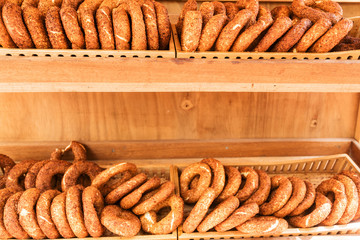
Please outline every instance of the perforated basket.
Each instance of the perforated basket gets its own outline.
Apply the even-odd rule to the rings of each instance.
[[[180,35],[181,34],[177,33],[175,25],[172,25],[172,29],[174,36],[177,58],[190,58],[213,59],[300,59],[307,60],[318,59],[327,60],[331,59],[340,60],[356,60],[360,59],[360,50],[346,51],[339,52],[319,53],[301,53],[285,52],[281,53],[269,52],[219,52],[215,51],[197,52],[185,52],[181,50],[180,40]],[[349,35],[354,36],[360,37],[360,17],[352,17],[351,20],[353,20],[354,24],[353,28]]]
[[[240,166],[247,166],[266,171],[271,176],[278,175],[282,175],[287,177],[292,176],[296,176],[302,179],[307,180],[316,186],[326,179],[330,178],[344,170],[352,170],[360,173],[360,169],[347,154],[340,154],[323,157],[298,160],[291,160],[287,159],[276,162],[267,163],[263,161],[240,162],[234,159],[234,161],[228,160],[225,165]],[[340,234],[345,234],[360,233],[360,222],[353,222],[346,225],[324,226],[309,228],[296,228],[289,226],[288,229],[279,235],[264,235],[266,234],[256,235],[242,234],[237,231],[231,231],[219,233],[214,230],[204,233],[200,233],[196,232],[192,233],[183,233],[180,225],[178,232],[178,238],[181,239],[229,239],[249,237],[278,236],[298,236],[317,235]],[[193,206],[186,205],[184,218],[185,220]],[[179,172],[187,166],[182,165],[178,166]]]

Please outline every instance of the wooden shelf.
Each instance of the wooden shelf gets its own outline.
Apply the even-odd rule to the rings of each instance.
[[[356,92],[360,92],[360,61],[356,60],[262,60],[177,59],[127,58],[81,58],[37,57],[5,57],[0,57],[0,92],[211,92]]]

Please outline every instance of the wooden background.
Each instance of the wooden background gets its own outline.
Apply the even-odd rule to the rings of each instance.
[[[358,93],[0,93],[0,142],[30,141],[66,141],[71,140],[90,141],[143,140],[207,139],[271,138],[303,138],[354,137],[358,109],[359,97]]]

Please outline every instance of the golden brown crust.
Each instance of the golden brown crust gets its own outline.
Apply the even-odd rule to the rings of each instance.
[[[211,158],[206,158],[208,159],[203,159],[201,162],[209,165],[212,171],[213,175],[212,182],[210,187],[214,188],[214,189],[216,192],[216,197],[218,197],[223,190],[225,185],[225,172],[224,167],[221,163],[221,162],[215,159]],[[226,15],[221,15],[224,16]]]
[[[115,44],[113,28],[112,21],[111,10],[107,7],[100,7],[96,12],[96,20],[99,33],[99,38],[101,45],[101,49],[110,50],[114,50],[115,48]]]
[[[206,232],[217,225],[226,220],[239,206],[240,202],[238,198],[234,196],[231,196],[216,206],[213,211],[209,213],[197,228],[198,232]]]
[[[213,2],[204,2],[200,5],[199,10],[202,16],[202,27],[204,28],[205,26],[214,15],[214,4],[211,3]]]
[[[130,21],[126,11],[122,6],[119,6],[119,7],[113,10],[113,22],[115,41],[116,49],[119,50],[129,50],[130,48],[131,34],[131,30]]]
[[[0,189],[5,188],[6,182],[7,177],[11,169],[15,166],[15,162],[9,157],[3,154],[0,154],[0,168],[3,174],[0,178]],[[1,21],[1,16],[0,19]],[[4,45],[3,47],[5,47]]]
[[[340,174],[344,175],[348,177],[354,182],[358,192],[358,196],[360,193],[360,175],[355,172],[346,170],[347,171],[342,171]],[[353,219],[353,221],[354,221],[360,218],[360,198],[359,196],[359,200],[358,204],[359,206],[355,215]]]
[[[198,11],[189,11],[185,13],[181,35],[181,47],[183,51],[190,52],[194,52],[197,48],[198,47],[201,34],[202,26],[202,17],[200,12]]]
[[[167,234],[171,233],[176,230],[177,227],[182,223],[183,217],[184,207],[184,203],[181,197],[173,195],[167,199],[159,204],[152,210],[146,213],[140,217],[141,224],[144,231],[153,234]],[[158,222],[157,219],[156,213],[161,209],[168,206],[171,208],[170,212],[163,218]]]
[[[285,5],[281,5],[279,6],[278,6],[272,9],[271,12],[273,18],[276,19],[280,17],[290,17],[292,12],[291,11],[290,7],[289,7]]]
[[[101,186],[101,188],[99,188],[99,189],[104,197],[105,196],[125,182],[132,178],[135,174],[136,173],[132,173],[129,171],[124,171],[126,172],[119,174],[122,176],[117,176],[112,178],[107,181],[105,185]]]
[[[270,193],[271,187],[271,179],[267,173],[261,170],[255,170],[259,177],[259,186],[257,190],[252,194],[250,198],[247,199],[244,203],[244,204],[255,203],[259,205],[263,204],[267,199]]]
[[[169,49],[169,46],[171,34],[171,28],[170,21],[167,9],[164,5],[158,2],[154,2],[154,4],[156,12],[157,23],[159,35],[159,48],[160,50],[164,50]]]
[[[4,222],[4,208],[8,198],[14,194],[14,191],[8,188],[5,188],[0,190],[0,238],[4,239],[13,238],[13,236],[6,230]]]
[[[223,3],[218,1],[213,1],[211,2],[214,6],[214,15],[220,14],[225,15],[226,15],[226,9]]]
[[[251,25],[255,23],[256,21],[259,10],[259,1],[257,0],[238,0],[235,5],[241,9],[248,9],[252,14],[249,23]]]
[[[345,192],[345,188],[343,184],[341,182],[334,179],[329,179],[320,183],[320,184],[316,189],[316,191],[326,196],[326,194],[330,193],[331,192],[334,194],[335,198],[332,208],[330,213],[325,220],[321,222],[321,225],[330,226],[335,225],[340,219],[345,211],[347,204],[347,200]]]
[[[47,13],[50,9],[51,7],[55,6],[60,7],[62,3],[62,0],[39,0],[38,6],[37,6],[42,16],[45,18],[45,17]]]
[[[196,11],[197,9],[197,4],[196,0],[188,0],[184,5],[182,10],[179,16],[178,21],[176,24],[176,28],[178,35],[181,35],[183,26],[183,22],[186,14],[188,11]]]
[[[5,23],[4,25],[2,14],[0,14],[0,45],[5,48],[15,48],[17,47],[15,43],[13,41],[6,28]],[[2,13],[2,9],[3,5],[4,4],[0,5],[0,13]]]
[[[3,218],[5,227],[8,233],[15,238],[20,239],[24,239],[29,238],[29,236],[25,230],[24,230],[20,224],[19,220],[18,209],[18,203],[20,198],[23,193],[22,191],[14,194],[7,199],[4,209]]]
[[[352,20],[347,19],[343,19],[336,24],[329,30],[318,40],[315,43],[310,49],[309,51],[311,52],[315,52],[320,53],[328,52],[333,48],[349,33],[353,26],[353,24]]]
[[[66,193],[61,193],[54,198],[52,202],[50,210],[51,210],[51,217],[56,227],[60,234],[63,238],[71,238],[75,237],[75,236],[71,228],[67,219],[66,210],[65,203],[66,205]]]
[[[260,217],[254,217],[242,224],[237,227],[236,227],[239,232],[249,234],[261,234],[272,235],[279,234],[286,230],[288,228],[288,224],[287,221],[281,218],[277,218],[272,216],[262,216]]]
[[[105,229],[104,228],[101,224],[100,216],[102,211],[104,208],[104,200],[102,195],[100,191],[96,188],[92,186],[88,186],[90,187],[85,188],[82,194],[82,198],[84,217],[84,223],[88,232],[90,236],[95,237],[101,237],[103,234]]]
[[[253,193],[258,189],[259,185],[259,177],[257,173],[253,168],[249,167],[241,167],[240,166],[239,171],[243,179],[244,178],[245,179],[245,183],[243,187],[239,189],[238,193],[236,195],[237,198],[242,202],[246,201],[249,197],[250,198]]]
[[[36,186],[36,178],[38,173],[42,167],[50,161],[51,160],[45,160],[37,162],[30,167],[26,174],[24,182],[25,189],[35,188]]]
[[[318,192],[316,192],[315,205],[314,209],[310,209],[310,212],[305,212],[297,216],[292,217],[288,218],[289,223],[294,226],[296,227],[307,228],[315,226],[325,220],[330,213],[331,212],[332,204],[330,200],[322,194]]]
[[[247,9],[243,9],[236,14],[233,20],[228,23],[222,30],[216,42],[215,49],[216,51],[220,51],[224,52],[229,50],[236,39],[242,28],[243,29],[249,21],[252,16],[253,16],[251,11]]]
[[[71,43],[73,49],[84,49],[85,47],[85,42],[84,35],[79,24],[78,15],[75,8],[67,6],[67,7],[62,6],[60,10],[60,14],[62,23],[67,37]]]
[[[168,181],[164,183],[163,183],[155,194],[148,199],[139,202],[132,210],[136,215],[141,215],[152,210],[153,209],[160,203],[169,197],[174,191],[175,187],[174,183]]]
[[[45,22],[48,35],[53,49],[67,49],[68,47],[68,40],[65,34],[64,29],[62,25],[60,14],[60,8],[56,6],[52,6],[48,11],[46,15]]]
[[[109,205],[104,208],[101,214],[101,223],[110,231],[117,235],[127,237],[131,237],[137,235],[141,228],[141,223],[137,216],[127,210],[123,210],[119,207],[115,205]]]
[[[228,21],[231,21],[235,16],[239,10],[236,6],[235,3],[229,2],[225,2],[224,5],[226,9],[226,16],[228,17]]]
[[[315,188],[312,183],[311,183],[308,181],[304,181],[306,186],[306,193],[304,199],[289,215],[290,216],[294,216],[298,215],[302,213],[308,209],[312,206],[315,200]]]
[[[237,168],[230,166],[224,166],[226,177],[227,175],[227,180],[224,188],[220,195],[219,195],[215,201],[218,202],[220,202],[226,199],[231,196],[234,196],[238,191],[240,187],[242,179],[241,180],[241,175]]]
[[[39,190],[35,188],[31,188],[31,189],[26,190],[21,196],[19,200],[18,205],[19,221],[24,230],[28,233],[29,236],[35,239],[42,239],[46,237],[44,233],[42,231],[37,221],[37,219],[35,211],[35,207],[38,199],[40,195],[40,190]]]
[[[43,233],[45,234],[47,238],[51,239],[55,239],[60,237],[60,235],[51,217],[51,213],[50,208],[52,202],[55,197],[60,194],[60,192],[56,190],[47,190],[41,194],[37,202],[36,206],[36,210],[37,220],[40,227]]]
[[[188,216],[184,222],[182,228],[184,232],[189,233],[193,232],[198,226],[201,222],[205,216],[210,206],[215,199],[216,194],[214,189],[212,188],[207,188],[200,197]]]
[[[134,50],[146,50],[147,48],[146,32],[144,20],[140,5],[136,2],[135,1],[131,1],[127,3],[129,7],[128,12],[131,17],[131,24],[132,34],[131,49]]]
[[[248,50],[252,50],[250,49],[249,49],[252,43],[256,41],[256,40],[273,22],[270,11],[264,7],[260,5],[259,10],[258,18],[257,22],[246,29],[241,33],[235,41],[230,51],[241,52]]]
[[[54,176],[60,174],[64,174],[66,171],[71,165],[69,162],[61,160],[53,160],[51,161],[50,161],[41,168],[37,175],[36,180],[36,188],[37,188],[42,191],[45,191],[53,188],[52,184],[52,180]]]
[[[72,230],[76,237],[80,238],[84,238],[88,236],[88,234],[84,221],[84,213],[82,207],[82,192],[84,188],[84,187],[80,185],[76,185],[69,188],[68,189],[66,193],[66,198],[65,202],[66,214],[68,222]]]
[[[211,171],[210,167],[206,164],[202,163],[193,163],[185,168],[182,172],[180,176],[180,190],[181,196],[187,204],[188,203],[194,203],[199,200],[200,197],[204,192],[210,185],[211,181]],[[199,174],[200,176],[199,181],[196,189],[190,189],[189,186],[194,177],[198,176]]]
[[[21,191],[25,189],[24,185],[20,180],[37,161],[33,160],[26,160],[17,164],[13,167],[10,170],[6,180],[6,187],[9,188],[13,188],[18,191]]]
[[[271,179],[271,188],[273,192],[273,193],[270,194],[270,200],[264,203],[260,206],[260,214],[263,215],[270,215],[281,209],[287,202],[291,196],[292,192],[292,185],[290,181],[290,180],[283,176],[273,176]]]
[[[218,232],[224,232],[233,229],[233,228],[242,224],[247,221],[253,217],[259,212],[259,208],[257,204],[256,203],[252,203],[246,204],[246,203],[240,207],[233,212],[227,219],[216,226],[215,229]]]
[[[153,2],[149,0],[145,0],[144,4],[141,7],[143,13],[146,30],[147,42],[147,49],[150,50],[158,50],[159,48],[159,36],[157,23],[155,9],[154,4]]]

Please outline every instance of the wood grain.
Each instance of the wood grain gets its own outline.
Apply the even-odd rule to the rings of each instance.
[[[148,140],[209,139],[271,138],[303,138],[354,137],[359,99],[359,94],[331,93],[1,93],[0,98],[0,141],[8,142],[27,141],[68,141],[72,140],[89,141]]]

